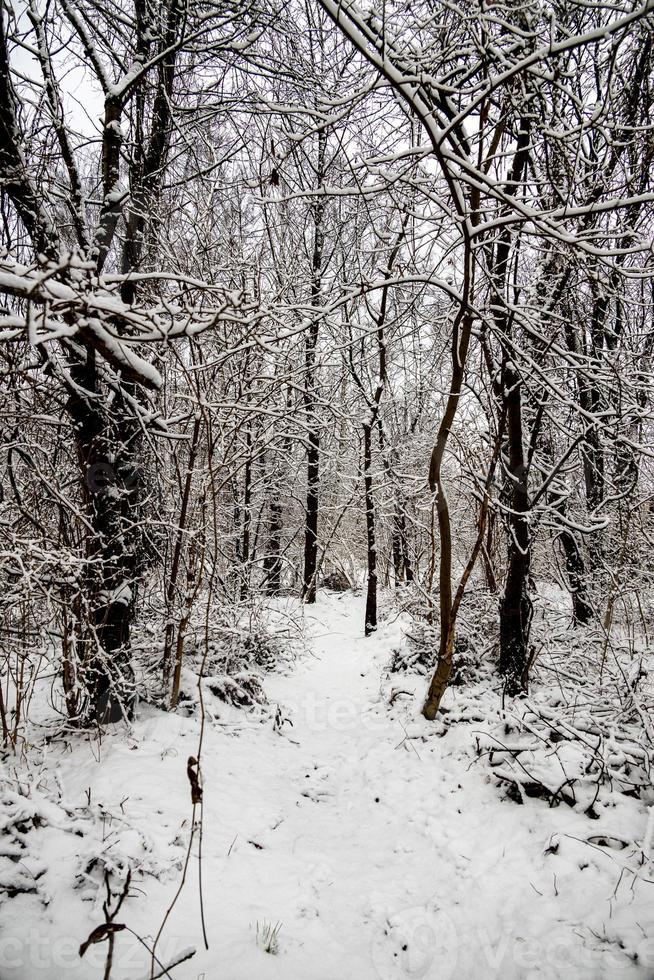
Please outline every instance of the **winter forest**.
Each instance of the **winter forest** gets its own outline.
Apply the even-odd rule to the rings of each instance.
[[[0,980],[408,980],[653,980],[654,969],[654,0],[0,0]]]

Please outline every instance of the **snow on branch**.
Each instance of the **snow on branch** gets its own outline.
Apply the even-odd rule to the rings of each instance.
[[[196,335],[222,322],[242,319],[244,310],[243,297],[239,291],[227,291],[198,281],[177,283],[177,292],[193,293],[192,301],[163,302],[153,309],[126,305],[115,293],[116,286],[127,277],[113,276],[110,283],[94,275],[92,269],[71,257],[62,263],[28,267],[4,256],[0,261],[0,292],[23,302],[0,313],[0,340],[13,341],[27,337],[33,345],[59,339],[77,337],[97,352],[126,379],[152,389],[160,388],[162,378],[152,364],[133,349],[133,345]],[[202,299],[206,293],[219,301],[207,307]]]

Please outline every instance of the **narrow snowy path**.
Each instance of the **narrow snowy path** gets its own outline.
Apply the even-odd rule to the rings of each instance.
[[[205,793],[202,868],[205,914],[210,946],[173,972],[175,980],[449,980],[568,978],[579,980],[653,978],[654,971],[628,959],[615,944],[613,930],[643,927],[624,923],[614,909],[616,877],[610,855],[573,842],[588,833],[588,818],[565,807],[517,806],[504,801],[474,754],[474,725],[454,726],[444,738],[418,714],[419,698],[400,698],[389,708],[389,680],[381,681],[399,630],[391,624],[369,640],[362,637],[363,600],[324,595],[308,616],[313,652],[302,656],[287,674],[268,675],[265,690],[287,720],[278,732],[268,723],[249,723],[243,712],[206,726],[203,754]],[[57,759],[58,777],[67,799],[78,804],[86,797],[107,810],[107,853],[142,851],[146,871],[120,916],[142,936],[152,936],[177,888],[190,811],[185,759],[196,751],[199,721],[149,710],[127,736],[116,734],[103,742],[99,766],[94,745],[81,745]],[[103,947],[93,948],[82,963],[76,956],[77,945],[102,919],[97,891],[70,891],[71,867],[88,868],[77,836],[54,837],[48,882],[54,895],[38,926],[46,944],[42,969],[5,971],[7,980],[102,977]],[[186,884],[158,947],[159,955],[168,962],[182,949],[201,942],[195,850]],[[120,934],[112,980],[136,980],[144,975],[144,953],[135,940]],[[10,927],[24,943],[32,926],[21,915],[19,898],[12,903]],[[277,955],[264,952],[256,934],[279,923]],[[391,685],[421,694],[425,679],[395,677]],[[572,835],[555,853],[545,854],[553,833]],[[68,940],[69,953],[53,960],[57,941]],[[595,936],[583,924],[592,917]]]
[[[466,857],[452,852],[444,822],[435,816],[446,807],[456,814],[456,788],[444,767],[427,766],[416,743],[407,741],[402,721],[390,717],[380,695],[380,669],[388,657],[388,640],[382,635],[366,640],[361,636],[362,603],[333,597],[318,606],[312,626],[314,655],[303,660],[288,677],[269,678],[267,689],[293,723],[273,742],[254,737],[244,755],[249,763],[228,812],[224,801],[216,800],[215,821],[228,819],[238,837],[220,878],[225,884],[224,913],[235,925],[234,945],[237,949],[244,919],[281,923],[279,960],[265,965],[275,977],[368,978],[429,975],[423,971],[443,943],[449,944],[455,937],[435,933],[452,927],[438,907],[450,903],[436,900],[444,884],[450,894],[453,875],[465,872]],[[248,957],[230,965],[229,980],[251,977],[255,962]],[[447,878],[439,884],[436,868],[446,862]],[[384,936],[399,912],[397,935]],[[213,797],[209,792],[208,827],[213,823]],[[481,831],[483,814],[476,815],[474,833]],[[402,950],[411,932],[416,948]],[[242,905],[242,918],[233,915],[234,903]],[[240,803],[243,795],[250,803],[245,814]],[[233,762],[227,775],[239,778]],[[205,757],[205,768],[210,779],[211,764]],[[251,880],[252,891],[242,887]]]
[[[499,800],[498,791],[475,765],[470,726],[439,739],[416,712],[419,702],[398,700],[392,711],[381,693],[381,679],[395,635],[391,626],[369,639],[362,638],[363,600],[325,596],[312,615],[313,655],[302,660],[289,676],[269,677],[267,691],[293,723],[272,739],[252,730],[222,749],[214,774],[209,741],[205,758],[207,781],[207,879],[217,891],[211,896],[219,953],[207,954],[207,977],[248,980],[254,976],[304,980],[393,980],[408,978],[476,980],[480,977],[625,977],[635,975],[629,962],[605,954],[593,955],[576,930],[599,897],[594,888],[581,895],[578,864],[565,861],[553,868],[543,854],[553,831],[578,833],[585,818],[564,809],[531,812]],[[252,934],[265,923],[281,923],[278,957],[252,949]],[[396,678],[396,686],[421,693],[425,681]],[[573,905],[576,921],[566,921]]]

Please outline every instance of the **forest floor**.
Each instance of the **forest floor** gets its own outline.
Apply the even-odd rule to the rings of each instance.
[[[483,712],[446,728],[425,722],[418,713],[426,678],[386,673],[391,650],[400,640],[398,622],[388,622],[370,639],[362,639],[363,599],[324,594],[306,617],[310,646],[287,672],[269,674],[264,684],[271,703],[280,705],[277,720],[230,711],[205,723],[202,751],[203,790],[202,889],[209,950],[202,945],[196,835],[185,885],[157,945],[157,957],[168,964],[193,945],[197,955],[169,971],[176,980],[449,980],[564,978],[591,980],[654,977],[654,883],[647,842],[653,828],[646,804],[632,797],[609,798],[592,821],[579,807],[526,798],[522,806],[506,797],[477,746],[490,729]],[[5,799],[4,822],[28,846],[13,864],[17,894],[0,905],[0,978],[9,980],[103,977],[107,943],[91,945],[80,960],[77,947],[103,919],[100,868],[120,873],[128,861],[139,869],[117,918],[150,944],[176,891],[188,841],[191,811],[186,759],[197,752],[200,721],[143,707],[130,732],[118,727],[101,742],[67,739],[36,746],[10,769],[15,794]],[[149,956],[131,932],[116,933],[112,979],[149,977]],[[447,692],[450,711],[470,696],[463,687]],[[500,718],[498,692],[488,692],[488,713]],[[633,842],[646,840],[639,858]]]

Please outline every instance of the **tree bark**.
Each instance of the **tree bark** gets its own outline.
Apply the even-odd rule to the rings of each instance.
[[[242,601],[247,597],[249,589],[249,575],[251,524],[252,465],[252,433],[249,426],[246,432],[246,447],[247,453],[244,470],[243,506],[241,510],[242,520],[240,557],[241,563],[241,575],[240,596]]]
[[[504,676],[507,692],[512,695],[526,688],[526,672],[529,658],[528,646],[532,612],[532,605],[528,592],[528,584],[531,561],[531,537],[529,520],[528,469],[525,452],[521,397],[521,381],[517,373],[511,366],[505,365],[503,387],[506,394],[506,403],[509,463],[508,478],[511,486],[510,503],[507,516],[508,542],[507,574],[500,606],[500,673]]]
[[[569,589],[572,599],[574,624],[587,625],[593,617],[593,610],[587,598],[585,575],[585,564],[579,544],[573,532],[566,528],[559,533],[559,538],[564,554]]]
[[[85,642],[86,652],[80,669],[90,698],[87,717],[101,724],[114,722],[130,715],[134,704],[133,675],[130,659],[130,628],[133,615],[135,581],[138,565],[138,543],[130,529],[134,528],[137,484],[135,463],[131,451],[130,427],[126,417],[109,422],[102,408],[96,409],[87,394],[96,391],[95,358],[89,353],[85,361],[74,366],[70,374],[79,385],[79,393],[71,395],[66,406],[74,422],[76,448],[83,480],[83,492],[93,532],[87,539],[84,596],[90,630]]]
[[[472,330],[472,316],[463,310],[460,319],[455,325],[452,348],[452,374],[449,394],[430,461],[429,484],[431,491],[436,494],[435,503],[437,508],[440,545],[439,578],[440,634],[437,668],[432,678],[422,711],[426,719],[433,720],[437,713],[451,674],[454,649],[454,635],[455,618],[452,607],[452,534],[449,507],[442,479],[442,465],[451,428],[458,406],[465,373],[465,366]]]
[[[369,421],[363,425],[363,464],[366,528],[367,554],[367,586],[364,629],[366,637],[370,635],[377,629],[377,562],[374,501],[372,471],[372,425]]]
[[[312,262],[311,305],[317,311],[308,329],[305,341],[305,383],[304,402],[308,428],[306,514],[305,527],[304,558],[302,596],[307,605],[316,601],[317,580],[319,503],[320,465],[320,436],[316,408],[316,359],[319,334],[319,323],[317,312],[321,304],[322,274],[323,270],[325,199],[319,195],[313,209],[314,234]],[[324,180],[326,160],[327,138],[326,130],[322,127],[318,133],[317,160],[317,182],[319,191]]]
[[[269,531],[267,552],[264,559],[263,566],[265,574],[265,586],[267,594],[272,596],[278,594],[281,588],[281,573],[282,569],[281,548],[281,543],[283,528],[283,506],[279,497],[275,496],[270,500],[269,507],[270,518],[269,523]]]

